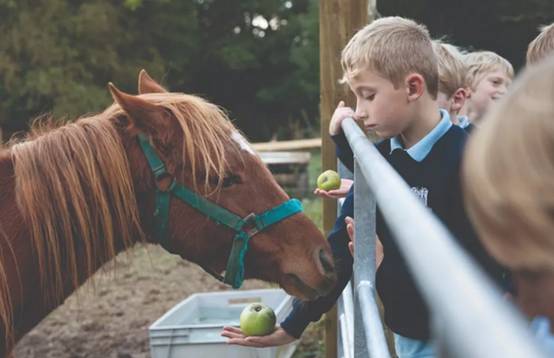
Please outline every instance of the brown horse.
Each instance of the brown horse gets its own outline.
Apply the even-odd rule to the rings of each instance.
[[[1,354],[9,352],[17,340],[34,326],[106,262],[139,241],[157,243],[154,221],[157,189],[163,191],[174,180],[242,218],[252,213],[258,214],[286,202],[288,197],[220,108],[196,96],[168,92],[142,71],[139,77],[139,96],[126,94],[109,85],[115,103],[100,114],[85,117],[55,129],[50,125],[36,126],[23,141],[15,142],[0,152],[0,328],[6,339],[0,348]],[[246,276],[279,283],[290,294],[306,299],[312,299],[329,291],[335,280],[329,246],[320,232],[305,215],[296,213],[263,230],[250,240],[250,248],[245,257]],[[214,272],[223,272],[232,245],[234,233],[223,225],[218,225],[183,201],[172,198],[169,206],[168,237],[163,243],[165,249]],[[141,135],[147,138],[169,173],[168,177],[158,178],[153,175],[138,139]]]

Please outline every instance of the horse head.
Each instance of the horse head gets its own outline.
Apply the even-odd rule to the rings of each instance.
[[[114,123],[120,136],[127,155],[142,226],[148,241],[160,244],[167,250],[199,265],[216,277],[225,270],[225,281],[235,287],[241,286],[242,278],[256,278],[277,283],[291,294],[304,299],[313,299],[328,292],[335,282],[335,274],[328,244],[320,231],[302,212],[298,201],[291,200],[276,182],[270,172],[240,132],[232,124],[222,109],[196,96],[180,93],[170,93],[148,76],[144,70],[139,76],[139,95],[125,94],[110,83],[110,90],[115,101],[112,107]]]

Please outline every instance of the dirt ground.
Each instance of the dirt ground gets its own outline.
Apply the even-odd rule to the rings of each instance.
[[[99,358],[150,358],[148,342],[148,326],[173,306],[195,292],[223,290],[228,288],[218,282],[195,265],[167,253],[157,246],[148,246],[135,248],[119,256],[115,267],[110,263],[106,272],[97,273],[94,278],[95,288],[90,285],[84,287],[67,299],[65,303],[53,312],[19,342],[15,350],[15,358],[41,357],[72,358],[80,357]],[[315,324],[304,339],[295,357],[321,357],[321,331]],[[270,286],[260,281],[250,280],[244,283],[243,289],[266,288]]]

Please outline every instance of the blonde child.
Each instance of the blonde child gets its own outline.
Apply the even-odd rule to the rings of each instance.
[[[465,116],[460,116],[460,112],[464,105],[469,92],[468,86],[466,82],[468,70],[461,53],[455,46],[445,43],[440,40],[433,40],[433,48],[437,58],[439,78],[439,82],[437,100],[439,107],[445,109],[449,112],[452,123],[465,128],[471,125]]]
[[[515,301],[530,318],[536,318],[533,323],[538,335],[554,357],[554,339],[550,322],[554,323],[554,104],[554,56],[545,62],[527,69],[514,85],[509,95],[487,114],[482,126],[473,136],[469,143],[463,170],[465,181],[466,202],[470,216],[475,225],[486,248],[500,262],[511,269],[516,289]]]
[[[470,120],[474,125],[479,126],[483,116],[492,105],[506,93],[508,88],[512,81],[514,74],[513,68],[509,61],[494,52],[488,51],[479,51],[467,54],[464,58],[468,71],[467,83],[468,83],[470,90],[469,96],[466,102],[466,107],[465,111]]]
[[[528,45],[528,49],[526,58],[527,62],[527,65],[533,65],[538,63],[550,55],[554,54],[554,23],[540,28],[540,32],[538,36]]]

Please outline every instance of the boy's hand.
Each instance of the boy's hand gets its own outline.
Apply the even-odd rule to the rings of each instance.
[[[354,248],[355,232],[354,219],[348,216],[346,217],[345,218],[345,222],[348,235],[349,235],[350,241],[348,244],[348,247],[351,254],[354,258]]]
[[[335,110],[329,125],[329,135],[335,135],[341,132],[341,125],[342,121],[346,118],[354,118],[354,111],[351,107],[346,107],[344,101],[340,101],[336,109]]]
[[[226,326],[221,333],[221,336],[229,338],[227,342],[229,344],[233,344],[250,347],[258,347],[258,348],[284,345],[292,342],[296,340],[296,338],[289,335],[285,330],[280,327],[276,327],[275,331],[268,335],[264,336],[245,336],[243,332],[238,327]]]
[[[348,247],[352,256],[354,256],[354,247],[355,231],[354,220],[350,217],[346,216],[345,220],[347,232],[349,236],[351,241],[348,243]],[[376,237],[376,251],[375,249],[376,268],[379,268],[383,260],[384,256],[384,250],[383,246],[378,237]]]
[[[337,199],[341,198],[346,197],[352,185],[353,181],[349,179],[341,179],[341,183],[339,188],[338,189],[326,191],[318,188],[315,189],[313,193],[316,195],[324,198]]]

